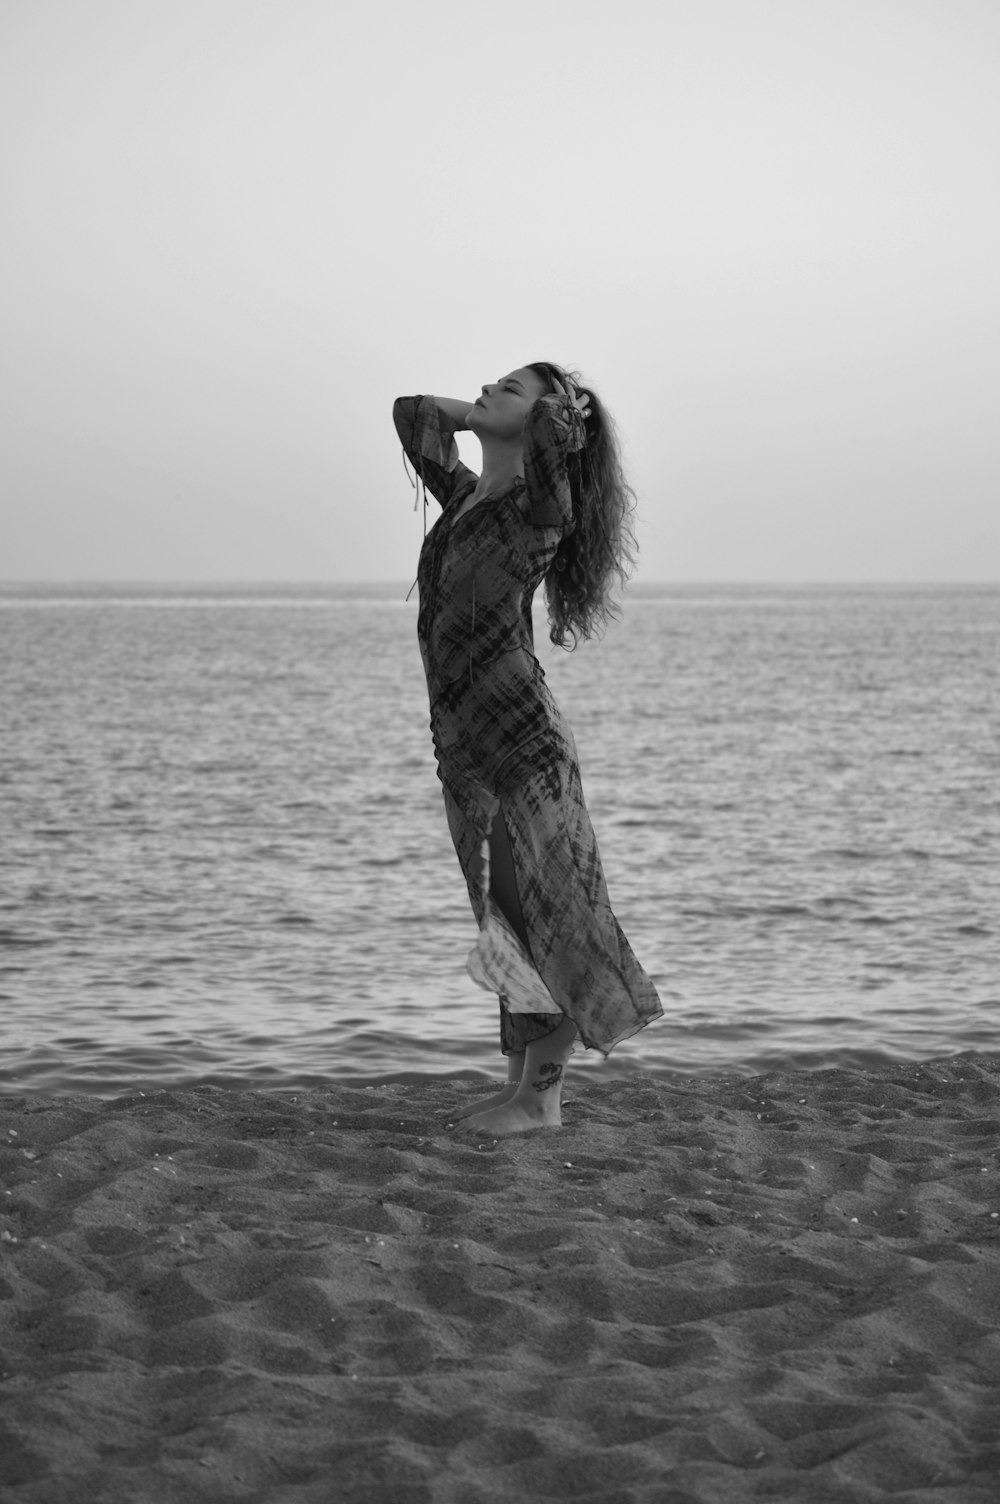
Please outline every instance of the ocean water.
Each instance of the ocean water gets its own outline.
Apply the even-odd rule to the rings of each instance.
[[[274,1088],[498,1071],[496,1003],[464,974],[475,926],[446,830],[429,738],[425,694],[406,587],[5,588],[0,603],[0,1091],[116,1092],[202,1082]],[[603,1060],[579,1051],[573,1065],[604,1079],[640,1069],[665,1074],[858,1064],[1000,1048],[1000,588],[688,588],[645,586],[629,592],[623,622],[571,655],[538,643],[551,685],[573,724],[613,904],[633,947],[659,987],[667,1016]]]

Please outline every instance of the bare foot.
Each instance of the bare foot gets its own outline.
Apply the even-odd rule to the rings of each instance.
[[[460,1113],[450,1115],[457,1121],[504,1104],[512,1098],[518,1089],[519,1082],[509,1082],[500,1090],[484,1098],[478,1098]]]
[[[557,1128],[562,1126],[560,1104],[546,1095],[531,1097],[522,1095],[503,1104],[477,1113],[462,1120],[461,1126],[462,1130],[499,1137],[532,1131],[543,1128]]]

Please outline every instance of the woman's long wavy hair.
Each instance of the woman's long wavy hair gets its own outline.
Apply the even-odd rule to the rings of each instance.
[[[552,362],[537,362],[527,366],[554,391],[555,378],[567,389],[588,392],[590,413],[585,420],[586,446],[568,457],[575,526],[564,535],[544,580],[552,643],[572,650],[580,639],[601,636],[609,621],[621,614],[611,591],[624,585],[634,565],[637,547],[633,526],[636,495],[624,477],[618,436],[614,421],[593,390],[576,372],[569,372]]]

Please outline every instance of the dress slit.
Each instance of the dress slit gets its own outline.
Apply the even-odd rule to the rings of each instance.
[[[516,865],[503,808],[501,804],[492,818],[487,844],[489,868],[488,885],[489,894],[521,942],[533,964],[532,949],[519,894]]]
[[[502,804],[498,805],[483,847],[483,858],[488,864],[486,884],[488,896],[517,938],[532,969],[536,970],[532,953],[531,940],[520,899],[516,859]],[[545,1037],[560,1026],[564,1018],[562,1013],[548,1012],[530,1013],[510,1011],[508,996],[499,993],[501,1050],[505,1054],[522,1053],[528,1044]],[[501,881],[497,882],[496,866],[503,867]]]

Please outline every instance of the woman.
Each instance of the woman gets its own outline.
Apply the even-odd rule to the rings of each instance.
[[[484,387],[475,402],[426,396],[400,398],[393,409],[397,431],[418,477],[443,507],[442,515],[425,539],[420,558],[418,636],[428,683],[432,732],[449,825],[481,934],[468,963],[473,979],[500,996],[501,1048],[508,1060],[508,1085],[467,1113],[464,1125],[496,1136],[561,1125],[562,1076],[575,1039],[606,1052],[662,1013],[659,1000],[612,914],[591,823],[584,803],[574,742],[534,657],[531,606],[536,587],[545,580],[553,642],[563,645],[601,629],[611,612],[609,589],[630,561],[632,495],[623,478],[613,424],[600,402],[555,365],[537,362]],[[482,445],[483,469],[479,477],[459,460],[454,432],[472,430]]]

